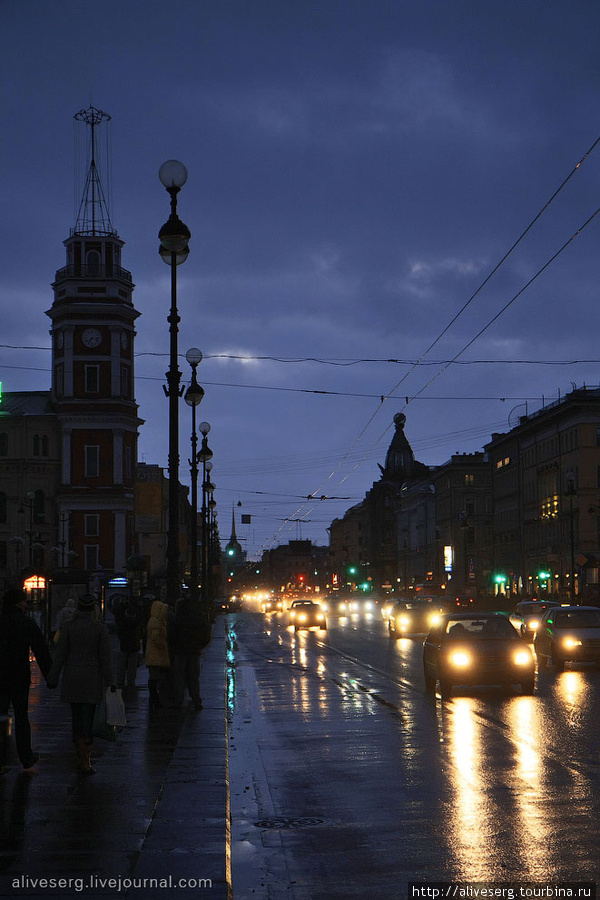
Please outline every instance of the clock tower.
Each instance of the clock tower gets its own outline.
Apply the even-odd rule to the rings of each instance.
[[[57,271],[53,285],[54,301],[47,313],[52,322],[52,398],[57,412],[61,436],[61,483],[56,501],[59,520],[68,524],[67,540],[73,566],[84,569],[90,577],[125,573],[127,559],[134,550],[134,484],[139,420],[134,394],[134,323],[139,314],[131,301],[134,287],[130,272],[121,266],[122,241],[112,226],[101,182],[97,159],[96,130],[111,119],[106,113],[91,106],[74,116],[88,127],[90,159],[76,223],[65,243],[67,264]]]

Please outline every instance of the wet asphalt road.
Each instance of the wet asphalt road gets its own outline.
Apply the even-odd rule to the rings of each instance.
[[[541,885],[600,880],[600,670],[582,667],[556,674],[551,668],[539,674],[534,697],[499,688],[458,689],[448,701],[424,694],[421,640],[391,640],[379,615],[346,619],[328,618],[328,631],[293,632],[281,617],[246,612],[228,616],[231,640],[229,694],[233,883],[235,899],[349,900],[357,897],[405,898],[408,882],[482,882],[492,885],[529,881]]]

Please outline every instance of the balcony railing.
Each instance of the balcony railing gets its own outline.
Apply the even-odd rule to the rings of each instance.
[[[68,265],[56,271],[56,282],[68,278],[79,278],[100,280],[111,279],[118,279],[132,284],[132,277],[131,272],[121,267],[113,265],[104,266],[100,265],[87,266],[85,265]]]

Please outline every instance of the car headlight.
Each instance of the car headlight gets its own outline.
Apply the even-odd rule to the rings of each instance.
[[[306,621],[306,614],[300,614],[298,618],[299,618],[299,621],[304,622]]]
[[[367,601],[364,605],[364,609],[366,610],[370,610],[373,609],[373,604],[371,601]]]
[[[434,613],[430,616],[429,621],[430,625],[433,626],[440,624],[441,620],[441,614],[437,613]]]
[[[531,655],[525,650],[520,650],[515,653],[513,658],[516,665],[523,666],[529,665],[532,661]]]
[[[317,620],[323,620],[324,618],[324,617],[323,613],[318,613],[316,616]]]
[[[527,627],[531,630],[537,630],[540,624],[539,620],[533,619],[532,620],[531,619],[527,625]]]
[[[296,617],[296,613],[292,611],[290,614],[290,618],[292,619]]]
[[[344,611],[345,609],[345,605],[342,601],[338,606],[338,608],[340,611]]]
[[[406,626],[410,625],[410,617],[406,616],[402,616],[399,618],[399,622],[401,626]]]
[[[464,668],[468,667],[471,663],[471,657],[469,653],[461,650],[457,650],[452,653],[449,658],[450,664],[456,668]]]
[[[582,646],[582,641],[571,636],[569,636],[564,638],[563,642],[563,646],[568,649],[572,649],[576,647]]]

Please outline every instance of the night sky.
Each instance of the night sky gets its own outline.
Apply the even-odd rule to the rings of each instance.
[[[189,170],[177,210],[192,232],[189,260],[179,268],[180,369],[190,379],[184,351],[195,345],[205,354],[197,374],[207,393],[197,416],[209,422],[221,538],[228,539],[235,508],[238,535],[250,556],[297,537],[327,543],[327,525],[360,499],[379,475],[398,411],[407,415],[406,434],[420,462],[441,465],[454,453],[480,451],[494,431],[506,431],[526,412],[533,412],[579,386],[600,384],[598,214],[600,138],[600,4],[595,0],[467,0],[318,0],[182,0],[174,5],[145,0],[4,0],[0,1],[2,258],[0,288],[4,313],[0,355],[3,390],[47,390],[50,386],[49,308],[55,271],[66,263],[62,242],[74,225],[83,187],[86,130],[72,116],[91,103],[112,116],[98,140],[111,165],[101,171],[114,226],[125,243],[122,260],[137,285],[136,394],[142,419],[138,458],[167,467],[167,402],[162,389],[168,364],[169,271],[158,255],[158,232],[169,213],[169,198],[157,177],[162,161],[179,158]],[[190,412],[181,402],[181,481],[189,484]]]

